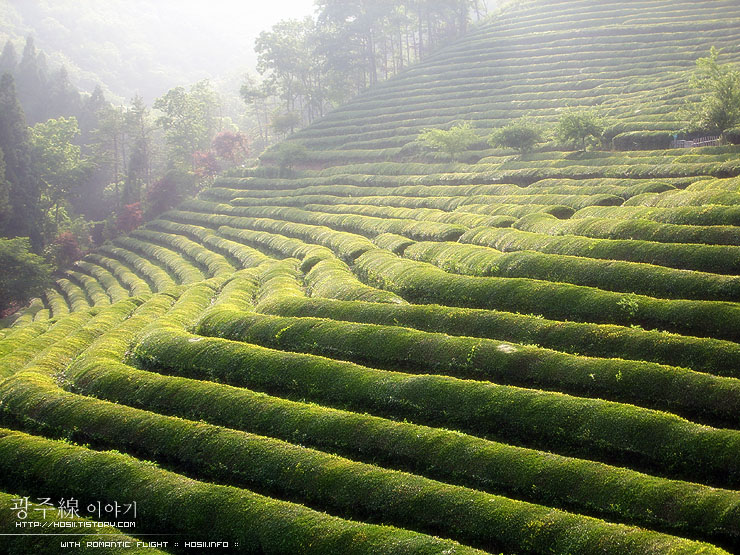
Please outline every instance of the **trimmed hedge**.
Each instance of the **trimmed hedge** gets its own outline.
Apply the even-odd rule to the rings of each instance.
[[[667,149],[670,147],[673,137],[672,133],[664,131],[633,131],[617,134],[612,140],[613,147],[618,150],[648,150]]]
[[[207,278],[200,269],[176,252],[168,248],[161,247],[153,243],[138,239],[134,236],[118,237],[115,243],[133,252],[138,253],[146,259],[160,267],[172,277],[180,284],[185,284],[196,283]]]
[[[37,422],[63,433],[74,431],[83,438],[123,447],[145,456],[172,463],[199,476],[264,490],[357,518],[364,518],[440,535],[485,548],[514,550],[525,544],[532,553],[568,552],[590,554],[596,549],[619,554],[661,552],[666,549],[685,550],[709,546],[621,525],[610,524],[594,519],[435,481],[422,477],[353,461],[278,440],[170,417],[59,391],[50,378],[26,373],[0,386],[0,395],[8,412],[19,416],[32,411]],[[201,453],[217,454],[219,464],[205,465],[201,464]],[[548,521],[546,530],[533,524]]]
[[[242,489],[199,482],[121,454],[95,451],[7,430],[0,430],[0,482],[20,487],[37,489],[47,495],[85,497],[108,501],[131,499],[138,501],[137,521],[144,531],[191,534],[238,543],[238,552],[351,553],[481,553],[455,543],[404,530],[349,521],[326,515],[296,504],[277,500]]]
[[[24,326],[2,330],[6,333],[0,337],[0,358],[10,353],[15,349],[26,344],[29,341],[46,332],[53,323],[47,319]]]
[[[581,257],[525,251],[504,253],[488,247],[450,243],[419,242],[408,246],[399,252],[393,252],[416,261],[429,262],[449,272],[477,276],[522,277],[594,287],[611,291],[634,293],[663,298],[731,301],[740,301],[740,276],[724,276],[710,273],[692,272],[633,262],[611,261]]]
[[[626,469],[493,442],[444,429],[432,428],[282,399],[240,388],[141,371],[112,361],[94,358],[79,361],[67,376],[79,391],[109,400],[270,436],[398,468],[405,468],[434,478],[493,492],[504,492],[524,499],[583,510],[640,524],[659,524],[675,530],[693,530],[705,537],[738,536],[737,493],[650,476]],[[643,493],[639,496],[633,495],[636,488]]]
[[[651,220],[602,218],[593,217],[573,218],[569,220],[559,220],[547,214],[534,214],[520,218],[513,226],[518,230],[551,235],[580,235],[594,238],[639,240],[670,243],[690,243],[734,245],[740,245],[740,228],[732,226],[694,226],[658,223]]]
[[[400,258],[387,251],[377,249],[364,254],[356,261],[355,270],[363,281],[394,292],[409,302],[420,303],[435,303],[461,307],[484,308],[539,314],[551,318],[602,323],[633,324],[683,333],[737,341],[740,337],[740,304],[727,302],[659,299],[642,295],[617,293],[588,287],[523,278],[498,278],[465,276],[450,274],[430,264]]]
[[[602,218],[631,219],[645,219],[665,223],[681,225],[712,226],[740,226],[740,206],[726,206],[707,205],[699,207],[688,207],[660,208],[641,206],[603,207],[589,207],[579,210],[573,218],[597,217]]]
[[[98,281],[94,278],[82,273],[71,270],[68,270],[65,274],[68,278],[81,285],[87,296],[92,302],[92,306],[106,306],[111,304],[111,300],[109,296]]]
[[[129,291],[132,296],[138,296],[152,293],[152,290],[146,281],[133,272],[126,266],[116,259],[107,257],[96,253],[87,255],[86,260],[98,265],[105,270],[109,270],[122,285]],[[98,250],[103,250],[103,246]]]
[[[56,318],[67,315],[70,311],[68,303],[63,294],[62,294],[54,287],[50,287],[43,293],[46,300],[46,303],[50,310],[53,317]],[[39,309],[37,308],[33,313],[35,314]]]
[[[96,280],[104,287],[112,302],[116,302],[129,296],[130,292],[122,286],[114,275],[104,267],[92,263],[88,260],[80,260],[75,262],[75,266],[88,275],[92,277]],[[147,291],[137,293],[142,294],[149,291]]]
[[[71,312],[74,312],[86,309],[92,307],[84,290],[78,285],[65,278],[60,278],[56,282],[66,298]]]
[[[305,280],[309,295],[342,300],[356,300],[402,304],[406,303],[403,299],[394,293],[366,285],[358,280],[347,265],[337,258],[322,260],[315,264],[305,276]]]
[[[0,379],[8,376],[19,370],[37,356],[56,343],[79,329],[93,317],[90,311],[79,311],[58,320],[47,331],[20,345],[4,356],[0,358]]]
[[[214,379],[233,385],[249,387],[269,393],[276,392],[336,407],[362,411],[482,434],[541,448],[564,450],[590,458],[624,461],[666,471],[695,480],[708,480],[716,484],[733,485],[740,483],[740,467],[736,458],[740,443],[740,432],[698,425],[673,415],[639,407],[600,400],[441,376],[407,374],[367,368],[348,362],[336,361],[312,355],[284,352],[222,339],[197,337],[171,328],[158,328],[146,332],[134,350],[135,360],[145,367],[185,376]]]
[[[555,205],[526,205],[504,204],[465,204],[454,209],[455,212],[462,211],[476,214],[499,215],[508,215],[516,218],[520,218],[528,214],[537,213],[544,213],[551,214],[560,219],[565,219],[569,218],[575,214],[576,210],[569,206]]]
[[[121,262],[136,271],[135,275],[144,277],[151,287],[150,291],[155,292],[162,292],[176,285],[174,280],[164,269],[145,258],[130,250],[107,244],[103,244],[98,250],[109,257]],[[111,265],[112,269],[121,266]]]
[[[427,372],[532,387],[541,387],[569,393],[621,401],[671,411],[684,416],[701,418],[732,427],[740,426],[740,379],[721,378],[680,368],[660,365],[653,363],[576,356],[538,347],[477,338],[457,337],[393,326],[344,322],[313,318],[278,317],[218,308],[206,312],[194,329],[197,334],[246,342],[276,349],[315,354],[382,368],[403,369],[413,372]]]
[[[502,251],[525,250],[533,250],[550,254],[560,254],[604,259],[646,263],[680,269],[735,275],[740,274],[740,247],[736,246],[665,243],[638,240],[594,239],[576,236],[554,236],[511,229],[483,228],[474,228],[460,238],[460,242],[491,247]]]
[[[255,295],[255,303],[269,302],[277,298],[306,298],[306,293],[303,286],[302,272],[299,269],[300,261],[293,259],[285,259],[267,266],[266,268],[258,273],[259,288]]]
[[[31,356],[19,349],[2,360],[7,366],[7,372],[12,373],[16,372],[29,365],[33,365],[39,368],[45,368],[51,373],[61,369],[99,337],[117,326],[128,317],[142,303],[141,299],[130,298],[97,310],[93,309],[89,312],[94,314],[90,317],[81,321],[73,319],[74,314],[65,319],[70,321],[67,326],[71,332],[60,337],[57,330],[53,328],[46,334],[48,337],[43,349],[39,349]]]
[[[305,204],[304,209],[311,211],[339,214],[357,214],[384,218],[411,219],[460,225],[467,228],[484,226],[493,227],[509,227],[517,219],[512,216],[501,215],[497,216],[490,216],[468,213],[461,211],[450,212],[429,208],[409,208],[355,204],[337,204],[333,205],[323,204]]]
[[[269,253],[273,253],[280,257],[297,258],[306,262],[308,269],[321,260],[336,258],[331,250],[324,246],[315,245],[296,239],[273,233],[243,229],[239,229],[227,226],[222,226],[217,229],[219,234],[225,237],[261,248]],[[347,237],[341,237],[339,245],[345,256],[350,257],[356,252],[362,252],[369,246],[363,241],[355,241]]]
[[[234,267],[239,268],[245,268],[257,266],[270,259],[258,250],[238,242],[232,241],[218,236],[215,231],[204,227],[174,222],[161,218],[150,223],[149,227],[163,231],[171,234],[184,235],[203,245],[213,251],[222,254],[227,260],[231,260]]]
[[[715,374],[740,378],[740,344],[708,338],[700,338],[622,326],[550,320],[538,316],[488,310],[448,307],[434,304],[422,305],[409,304],[396,306],[376,303],[350,302],[314,298],[310,299],[278,294],[260,301],[256,309],[261,312],[283,316],[316,317],[364,323],[404,326],[427,331],[474,337],[482,337],[538,345],[556,350],[589,356],[649,361],[676,366],[681,366]]]
[[[223,255],[204,248],[201,244],[179,235],[147,229],[137,229],[130,236],[161,245],[175,250],[185,259],[193,260],[198,266],[200,270],[210,277],[219,276],[233,273],[235,268]]]

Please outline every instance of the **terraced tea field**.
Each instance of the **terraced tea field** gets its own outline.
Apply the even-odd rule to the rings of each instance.
[[[672,132],[682,126],[677,114],[694,61],[713,45],[724,47],[728,60],[740,61],[740,3],[729,1],[520,1],[435,56],[369,91],[294,136],[309,148],[309,160],[288,179],[268,165],[219,177],[214,188],[88,256],[0,333],[0,529],[16,532],[12,503],[21,496],[137,504],[136,528],[120,532],[169,542],[164,552],[180,552],[183,541],[230,541],[230,551],[302,553],[423,553],[716,554],[739,551],[740,526],[740,147],[582,152],[545,151],[525,156],[488,148],[484,139],[492,128],[526,112],[547,123],[566,105],[601,106],[623,133]],[[412,143],[421,128],[473,120],[482,142],[461,164],[422,151]],[[7,551],[28,552],[27,538],[8,536]],[[32,538],[50,552],[58,544]]]

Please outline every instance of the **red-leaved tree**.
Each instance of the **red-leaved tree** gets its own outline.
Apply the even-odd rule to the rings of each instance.
[[[158,215],[176,205],[180,199],[180,192],[178,188],[176,179],[169,173],[152,184],[147,190],[148,213],[153,216]]]
[[[54,264],[59,269],[67,268],[75,261],[81,258],[82,254],[77,237],[70,231],[65,231],[58,234],[51,247]]]
[[[219,173],[220,169],[215,154],[211,151],[196,151],[193,155],[193,165],[195,174],[202,178],[212,178]]]
[[[132,204],[125,205],[118,214],[117,219],[117,229],[123,233],[129,233],[141,224],[143,220],[143,214],[140,201]]]
[[[239,132],[235,133],[229,130],[225,130],[217,134],[212,141],[212,147],[217,157],[230,162],[233,164],[238,164],[248,157],[249,153],[249,149],[248,140],[246,136]]]

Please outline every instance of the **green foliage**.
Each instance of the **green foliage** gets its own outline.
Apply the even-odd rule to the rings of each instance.
[[[740,312],[734,304],[716,301],[702,301],[661,299],[640,295],[635,297],[639,305],[639,311],[633,316],[626,314],[617,303],[624,298],[624,294],[569,284],[524,278],[501,278],[462,276],[448,273],[430,264],[402,259],[388,252],[377,249],[365,253],[355,261],[355,267],[361,277],[371,284],[393,291],[407,301],[421,303],[434,302],[454,306],[537,313],[550,318],[623,324],[637,323],[646,327],[664,329],[681,333],[715,337],[735,341],[740,337],[740,327],[734,329],[740,319]],[[471,230],[470,235],[461,237],[461,242],[479,242],[486,234],[485,230]]]
[[[308,150],[302,143],[294,141],[284,141],[273,147],[269,151],[270,157],[275,160],[279,167],[281,176],[289,176],[292,172],[294,166],[307,159],[308,155]]]
[[[39,295],[44,289],[50,285],[51,267],[39,256],[30,252],[30,241],[26,238],[0,239],[0,314],[13,306],[19,306],[28,301],[32,296]]]
[[[60,205],[69,201],[71,197],[77,193],[77,187],[85,178],[85,174],[89,169],[89,163],[81,157],[81,148],[73,142],[80,133],[76,118],[72,117],[68,118],[61,117],[37,124],[31,128],[31,135],[32,155],[36,170],[45,187],[45,192],[48,196],[55,213],[56,222],[58,223]]]
[[[724,133],[729,129],[740,124],[740,71],[729,64],[720,64],[719,59],[721,51],[712,46],[709,56],[697,59],[696,64],[696,69],[690,80],[690,85],[704,92],[701,101],[690,109],[691,122],[693,126],[706,131]]]
[[[218,130],[219,112],[219,100],[207,79],[203,80],[191,86],[189,91],[182,87],[173,88],[154,102],[153,107],[163,113],[156,122],[164,129],[166,139],[170,146],[172,158],[183,168],[188,168],[193,166],[192,156],[197,150],[208,150],[212,139]]]
[[[480,138],[470,122],[463,122],[452,126],[449,130],[437,129],[424,129],[419,135],[417,139],[419,142],[428,148],[441,151],[447,154],[454,161],[458,160],[460,155],[481,139]]]
[[[545,141],[544,131],[530,118],[524,117],[492,132],[488,139],[488,143],[494,147],[502,147],[511,148],[516,150],[523,154],[533,151],[537,145]]]
[[[562,144],[572,146],[577,145],[581,147],[581,150],[586,150],[586,146],[599,144],[605,129],[606,125],[602,117],[598,115],[595,110],[582,108],[572,108],[563,112],[554,131],[555,136]]]
[[[464,378],[488,380],[497,383],[549,389],[556,387],[562,392],[619,399],[625,402],[662,408],[685,416],[704,417],[732,426],[737,421],[735,413],[740,407],[740,387],[734,379],[713,377],[700,373],[653,363],[592,358],[560,353],[547,349],[486,339],[449,336],[391,326],[342,322],[313,318],[276,317],[225,309],[213,309],[201,319],[196,330],[201,335],[220,337],[276,349],[334,357],[374,367],[402,369],[409,372],[427,372]],[[629,378],[616,383],[609,378],[619,373]],[[637,303],[629,296],[624,296],[627,301]]]

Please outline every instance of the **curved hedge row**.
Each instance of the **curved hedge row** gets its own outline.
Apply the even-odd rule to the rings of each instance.
[[[500,251],[533,250],[550,254],[557,254],[652,264],[674,268],[735,275],[740,274],[740,247],[735,246],[664,243],[636,240],[597,239],[575,236],[554,236],[511,229],[485,228],[474,228],[460,238],[460,242],[492,247]]]
[[[200,268],[204,272],[210,277],[225,275],[233,273],[235,269],[233,265],[222,255],[207,249],[199,243],[177,234],[165,233],[158,231],[147,229],[136,229],[130,236],[136,238],[140,238],[146,241],[162,245],[169,249],[174,249],[177,253],[182,253],[184,258],[192,259]]]
[[[152,290],[147,282],[129,269],[129,268],[116,259],[107,257],[96,253],[90,253],[85,259],[99,266],[105,270],[109,270],[121,284],[129,290],[132,296],[138,296],[152,293]],[[104,245],[97,250],[104,250]]]
[[[112,302],[116,302],[129,296],[129,291],[122,286],[114,275],[104,267],[92,263],[88,260],[79,260],[73,265],[99,282],[104,287]],[[145,292],[140,292],[137,294],[142,294]]]
[[[373,243],[379,247],[379,248],[388,250],[396,254],[400,255],[410,246],[416,244],[416,242],[403,236],[389,233],[384,233],[373,238]]]
[[[449,272],[478,276],[522,277],[594,287],[602,289],[665,298],[734,301],[740,301],[740,276],[728,276],[699,272],[691,272],[634,262],[612,261],[581,257],[525,251],[503,253],[489,247],[451,243],[418,242],[397,253],[413,260],[431,263]]]
[[[8,430],[0,430],[0,480],[5,484],[11,483],[21,487],[43,490],[45,495],[86,497],[109,501],[125,498],[138,500],[138,521],[144,531],[192,534],[210,537],[218,537],[234,543],[237,551],[246,553],[270,551],[313,553],[442,553],[481,553],[455,543],[404,530],[348,521],[317,512],[297,504],[276,500],[242,489],[199,482],[124,455],[110,452],[99,452]]]
[[[20,326],[16,328],[9,328],[2,331],[6,332],[0,338],[0,358],[10,353],[16,348],[25,344],[36,337],[46,332],[53,323],[47,319],[38,322],[34,322],[25,326]]]
[[[28,306],[19,310],[16,314],[11,316],[11,319],[14,315],[15,317],[12,322],[12,327],[23,327],[33,322],[35,314],[45,308],[43,301],[39,298],[32,298]],[[55,291],[62,299],[66,307],[66,301],[59,293]]]
[[[176,252],[168,248],[161,247],[153,243],[137,239],[133,236],[124,236],[116,239],[116,243],[128,250],[139,254],[155,263],[173,276],[182,284],[194,283],[206,279],[201,270],[187,260]]]
[[[12,351],[0,358],[0,379],[16,372],[36,357],[42,355],[44,351],[82,327],[92,316],[91,311],[82,310],[62,318],[49,327],[47,331],[22,344],[17,345]]]
[[[293,259],[285,259],[268,266],[263,270],[258,272],[259,287],[255,295],[255,303],[271,302],[274,298],[307,298],[303,286],[302,274],[299,269],[300,261]],[[250,306],[250,311],[254,308]]]
[[[740,205],[740,193],[708,190],[700,191],[680,191],[659,194],[653,193],[647,193],[640,195],[634,197],[625,202],[625,206],[673,207],[688,206],[719,205],[726,205],[731,206]]]
[[[44,293],[44,297],[53,317],[56,318],[69,314],[70,310],[65,297],[54,287],[49,287]]]
[[[486,278],[450,274],[430,264],[400,258],[389,252],[378,249],[364,253],[356,262],[355,269],[364,281],[396,293],[408,301],[418,303],[436,303],[462,307],[485,308],[540,314],[546,317],[590,322],[628,324],[636,323],[644,327],[664,329],[677,332],[737,341],[740,337],[740,305],[728,302],[661,299],[641,295],[616,293],[587,287],[522,278]]]
[[[43,309],[36,312],[33,317],[33,322],[37,322],[47,320],[51,318],[51,313],[50,309]]]
[[[404,300],[394,293],[366,285],[358,280],[347,265],[337,258],[320,260],[306,273],[305,280],[309,295],[342,300],[357,300],[401,304],[405,304]]]
[[[414,239],[439,241],[456,240],[469,228],[454,224],[440,223],[416,220],[372,217],[359,214],[334,214],[310,211],[298,208],[275,206],[243,207],[233,207],[225,208],[221,204],[216,208],[218,212],[250,218],[274,218],[299,225],[326,226],[344,231],[361,235],[372,236],[388,232],[404,235]]]
[[[513,224],[513,227],[520,230],[551,235],[580,235],[593,238],[612,239],[634,239],[657,242],[674,243],[699,243],[713,245],[740,245],[740,228],[733,226],[705,226],[665,224],[639,219],[628,219],[624,220],[609,218],[585,217],[581,218],[575,217],[569,220],[560,220],[545,214],[535,214],[523,217]]]
[[[529,214],[538,213],[542,213],[551,214],[560,219],[567,219],[574,215],[576,212],[572,207],[560,205],[526,205],[504,204],[465,204],[454,209],[455,212],[462,211],[468,213],[492,215],[508,215],[516,218],[520,218]],[[620,207],[609,207],[618,209]]]
[[[688,191],[703,191],[707,190],[733,192],[736,193],[740,192],[740,178],[734,177],[735,178],[721,179],[708,179],[696,182],[690,185],[685,189]]]
[[[707,205],[699,207],[689,207],[659,208],[640,206],[606,207],[589,207],[582,209],[575,213],[574,218],[596,217],[603,218],[630,219],[645,219],[665,223],[681,225],[714,226],[740,226],[740,206],[725,206]]]
[[[532,553],[564,552],[590,554],[597,549],[606,553],[659,553],[669,549],[677,552],[712,547],[685,540],[599,520],[440,482],[411,474],[353,461],[278,440],[144,411],[60,391],[48,377],[25,373],[1,385],[0,394],[7,412],[20,416],[32,410],[36,421],[62,432],[74,431],[84,438],[125,447],[144,456],[154,456],[213,480],[232,482],[263,490],[356,518],[370,518],[377,521],[440,535],[487,549],[515,549],[525,544]],[[218,453],[220,464],[203,466],[200,453]],[[535,523],[548,522],[544,529]]]
[[[569,393],[622,401],[652,408],[659,408],[690,417],[698,417],[733,427],[740,427],[740,379],[722,378],[681,368],[664,366],[648,362],[583,357],[527,345],[513,344],[487,339],[450,336],[394,326],[345,322],[315,318],[278,317],[223,309],[209,310],[197,324],[194,331],[202,335],[246,342],[276,349],[316,354],[383,368],[406,369],[412,372],[428,372],[530,387],[542,387]]]
[[[550,320],[538,316],[488,310],[410,304],[395,306],[377,303],[349,302],[315,298],[299,298],[277,294],[259,301],[257,311],[282,316],[316,317],[364,323],[404,326],[427,331],[474,337],[482,337],[542,346],[560,351],[599,357],[650,361],[675,366],[681,366],[704,372],[740,378],[740,344],[716,339],[693,337],[623,326]]]
[[[659,524],[675,530],[693,530],[707,537],[739,536],[737,513],[738,500],[735,492],[645,475],[631,470],[493,442],[465,434],[283,399],[231,386],[151,373],[113,362],[92,359],[78,362],[67,376],[79,391],[109,400],[261,434],[391,466],[411,469],[434,478],[489,491],[513,494],[521,498],[587,511],[640,524]],[[643,494],[635,497],[635,489]]]
[[[111,300],[110,297],[103,288],[101,284],[94,278],[85,274],[71,270],[68,270],[65,274],[75,282],[81,285],[87,296],[92,302],[92,306],[106,306],[111,304]]]
[[[447,212],[442,210],[427,208],[409,208],[355,204],[337,204],[333,205],[323,204],[307,204],[303,207],[307,210],[328,213],[345,214],[350,213],[383,218],[408,219],[436,222],[460,225],[468,228],[484,226],[493,227],[510,227],[512,223],[516,221],[515,217],[502,215],[496,216],[490,216],[461,212]]]
[[[74,312],[92,307],[85,292],[81,287],[65,278],[60,278],[56,282],[66,298],[71,311]]]
[[[231,261],[234,267],[247,268],[257,266],[271,259],[258,250],[238,242],[228,240],[217,235],[215,231],[205,227],[188,224],[179,223],[167,220],[163,217],[149,223],[149,227],[166,233],[186,236],[198,242],[212,251],[219,253]]]
[[[357,234],[333,230],[329,227],[320,225],[310,225],[266,218],[252,218],[214,214],[198,214],[178,212],[169,215],[173,220],[185,222],[207,223],[220,229],[227,227],[236,228],[244,232],[242,236],[247,237],[251,236],[255,242],[264,241],[270,242],[270,236],[281,235],[290,238],[297,238],[308,243],[313,243],[329,248],[345,261],[352,261],[364,251],[375,247],[370,240]]]
[[[131,250],[111,245],[103,244],[98,250],[109,257],[115,259],[128,265],[136,271],[135,275],[144,277],[151,285],[149,291],[156,292],[161,292],[176,285],[175,282],[169,274],[159,266],[144,258]],[[120,264],[110,266],[114,269],[124,267]],[[104,256],[97,259],[98,260],[104,261]],[[137,284],[137,289],[142,286]]]
[[[219,235],[264,249],[281,257],[297,258],[303,260],[308,268],[322,260],[335,258],[334,254],[328,247],[307,243],[301,240],[274,233],[244,229],[239,229],[227,226],[220,226],[218,230]],[[359,252],[363,252],[369,248],[365,240],[353,241],[351,237],[343,236],[340,240],[333,243],[333,245],[339,245],[344,256],[348,258]],[[327,236],[328,232],[322,235]]]
[[[740,467],[736,458],[740,443],[740,432],[698,425],[671,414],[613,402],[442,376],[414,375],[375,369],[307,354],[289,353],[217,338],[201,338],[170,328],[148,330],[134,349],[135,359],[146,368],[163,369],[170,373],[218,380],[228,384],[249,387],[269,393],[275,392],[332,406],[409,419],[418,423],[434,424],[536,446],[569,451],[592,459],[623,460],[698,480],[733,486],[740,483]]]

